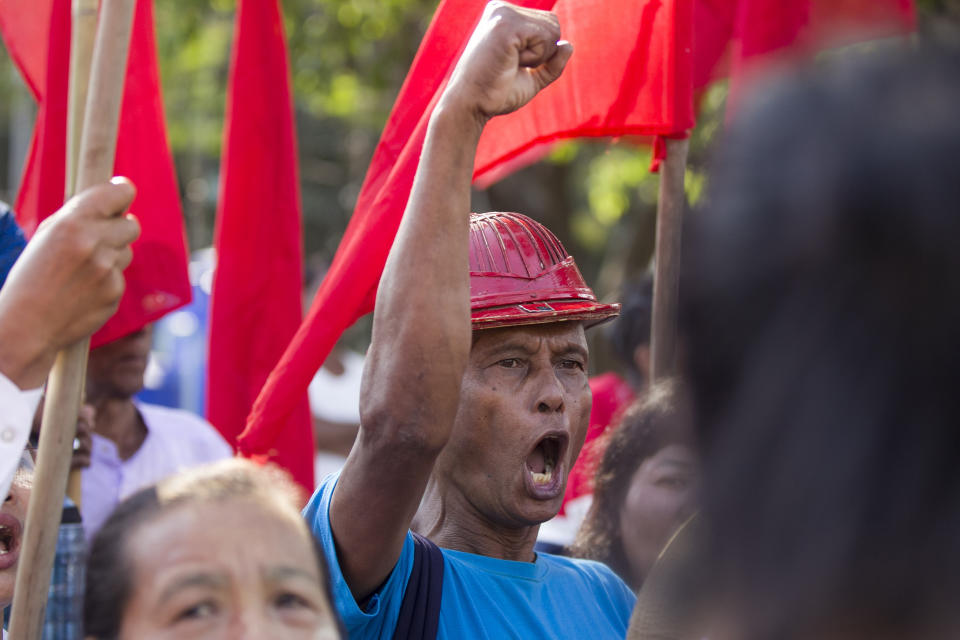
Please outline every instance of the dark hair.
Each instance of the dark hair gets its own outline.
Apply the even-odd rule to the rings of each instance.
[[[908,637],[947,618],[956,625],[960,580],[960,292],[960,71],[957,54],[915,53],[840,64],[777,86],[743,109],[714,168],[708,209],[688,224],[683,322],[697,423],[707,455],[704,498],[711,536],[705,556],[711,561],[715,596],[727,595],[740,639],[823,637],[828,630],[851,638],[869,628]]]
[[[627,410],[618,426],[610,432],[603,456],[595,475],[592,504],[569,552],[573,556],[603,562],[634,588],[638,587],[625,554],[620,534],[620,513],[635,472],[644,461],[671,444],[694,445],[687,407],[675,382],[665,381],[656,384]]]
[[[274,467],[260,467],[246,460],[230,459],[192,469],[171,477],[153,486],[139,490],[119,504],[94,538],[88,557],[84,602],[84,635],[101,640],[113,640],[118,637],[125,610],[132,591],[132,566],[127,550],[128,542],[139,527],[177,507],[240,498],[252,499],[299,514],[303,494],[286,473]],[[315,536],[310,536],[327,597],[332,605],[333,601],[325,556]],[[342,637],[346,637],[338,617]]]
[[[629,282],[624,285],[621,300],[621,314],[610,326],[609,333],[614,352],[627,368],[628,377],[634,385],[645,381],[639,380],[641,374],[633,357],[637,347],[650,343],[653,290],[653,278],[648,275],[639,281]]]

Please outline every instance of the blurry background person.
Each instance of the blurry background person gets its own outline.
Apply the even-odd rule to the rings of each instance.
[[[61,640],[79,640],[82,636],[82,599],[85,577],[85,567],[87,551],[86,538],[81,514],[77,506],[69,496],[65,496],[62,514],[59,526],[44,620],[43,637]],[[90,466],[95,409],[91,405],[85,404],[80,407],[76,427],[76,433],[70,467],[71,471],[82,470]],[[28,451],[34,456],[38,447],[44,401],[41,402],[35,415]]]
[[[592,505],[571,549],[571,555],[601,561],[608,565],[634,590],[639,589],[662,549],[676,530],[694,512],[699,478],[699,464],[686,404],[674,383],[666,382],[654,386],[646,397],[632,406],[616,429],[612,432],[595,480]]]
[[[641,281],[627,282],[623,288],[621,316],[612,323],[609,329],[609,335],[614,354],[620,359],[624,367],[624,376],[621,377],[612,372],[594,377],[590,382],[595,395],[602,389],[598,383],[603,380],[616,380],[620,385],[627,384],[635,396],[646,390],[650,383],[650,351],[651,317],[653,301],[653,277],[648,274]]]
[[[140,489],[183,469],[232,456],[232,449],[206,420],[186,411],[138,402],[134,397],[143,387],[144,374],[150,349],[152,331],[149,325],[138,331],[90,351],[87,372],[87,400],[96,410],[90,466],[84,469],[82,477],[82,512],[87,538],[91,538],[120,500]]]
[[[325,561],[298,509],[303,500],[294,484],[279,470],[260,468],[247,461],[233,460],[217,463],[177,475],[131,496],[116,509],[92,542],[85,602],[85,634],[93,640],[142,640],[207,638],[332,640],[343,636],[330,600]]]
[[[922,50],[898,56],[879,56],[804,74],[759,96],[740,113],[715,167],[708,211],[689,222],[684,320],[694,401],[705,450],[704,512],[708,534],[702,568],[712,579],[710,633],[713,640],[960,638],[960,378],[960,116],[960,54]]]
[[[650,334],[652,303],[652,276],[647,276],[638,282],[627,283],[623,289],[621,315],[612,322],[607,332],[615,354],[623,363],[625,376],[610,371],[591,377],[589,381],[592,397],[592,403],[589,424],[583,448],[569,475],[561,509],[557,516],[542,525],[538,534],[537,550],[554,553],[564,553],[564,548],[572,543],[591,505],[594,488],[594,477],[608,439],[603,436],[619,423],[624,413],[634,400],[646,390],[650,380]]]
[[[347,457],[359,430],[360,416],[359,409],[360,385],[364,362],[363,356],[338,343],[314,377],[307,388],[314,432],[316,450],[315,459],[315,479],[318,484],[325,476],[340,470]]]

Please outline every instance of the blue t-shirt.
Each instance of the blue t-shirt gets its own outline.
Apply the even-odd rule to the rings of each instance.
[[[621,639],[625,637],[635,597],[625,583],[603,564],[540,553],[533,563],[504,560],[465,552],[443,549],[444,575],[438,634],[439,639],[485,638],[496,640],[508,638],[536,639],[561,638]],[[335,605],[353,639],[392,638],[413,561],[413,537],[408,531],[398,562],[382,587],[361,609],[353,597],[339,566],[329,520],[329,506],[338,475],[330,475],[322,482],[304,510],[304,515],[323,547],[330,569]]]

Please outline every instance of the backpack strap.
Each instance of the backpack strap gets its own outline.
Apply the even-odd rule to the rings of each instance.
[[[439,616],[442,594],[444,559],[440,548],[428,539],[416,533],[412,533],[414,544],[414,553],[412,570],[406,587],[395,631],[392,640],[433,640],[437,637]]]

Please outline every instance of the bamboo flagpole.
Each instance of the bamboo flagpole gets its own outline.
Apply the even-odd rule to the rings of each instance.
[[[651,378],[656,381],[675,374],[677,354],[677,331],[682,221],[686,202],[684,184],[689,139],[666,139],[667,157],[661,168],[657,212],[654,283],[651,334]]]
[[[29,505],[16,579],[9,637],[13,640],[40,640],[44,613],[74,437],[85,373],[85,361],[89,346],[88,338],[59,352],[48,381],[33,489]],[[106,181],[112,174],[135,0],[103,0],[97,29],[76,174],[76,192]]]
[[[97,0],[72,0],[72,22],[68,98],[65,202],[75,194],[77,167],[92,58],[96,29],[98,4]],[[68,477],[67,494],[77,506],[81,508],[81,470],[71,470]],[[86,353],[83,368],[86,369]]]
[[[68,102],[66,174],[65,200],[73,196],[76,192],[77,167],[81,140],[82,127],[88,91],[97,21],[98,0],[72,0],[72,18]]]

